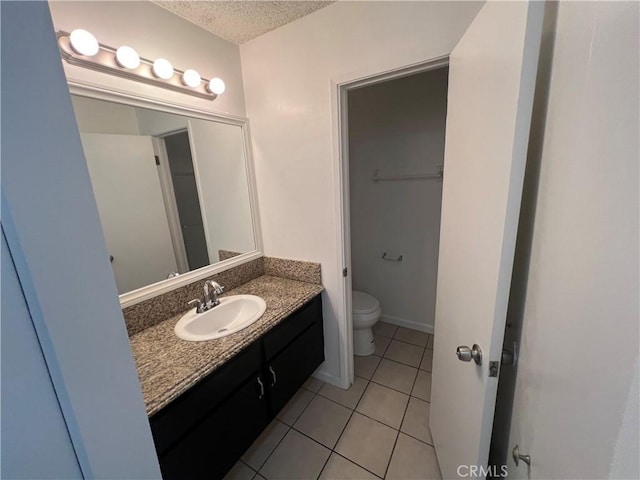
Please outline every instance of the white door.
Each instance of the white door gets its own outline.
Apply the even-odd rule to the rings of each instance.
[[[451,54],[450,64],[441,229],[436,306],[435,336],[430,425],[443,478],[474,477],[472,469],[487,466],[498,378],[490,375],[490,362],[500,360],[504,331],[528,141],[544,7],[544,2],[487,2]],[[456,355],[457,346],[478,344],[483,352],[481,364],[460,361]]]
[[[118,289],[120,294],[166,279],[170,273],[178,270],[160,185],[151,137],[128,135],[94,134],[82,133],[81,138],[108,251],[113,258],[112,265]]]

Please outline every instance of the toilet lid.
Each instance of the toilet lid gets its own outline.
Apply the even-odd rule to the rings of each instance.
[[[374,311],[379,308],[379,304],[378,300],[374,297],[366,293],[354,290],[352,293],[352,312],[358,314],[365,314],[370,313]]]

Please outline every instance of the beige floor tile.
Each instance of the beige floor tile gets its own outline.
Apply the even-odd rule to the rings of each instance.
[[[323,470],[319,480],[375,480],[379,478],[359,466],[335,453],[332,453],[324,469]]]
[[[249,448],[242,457],[242,461],[254,469],[258,471],[288,431],[289,427],[278,420],[273,420]]]
[[[256,472],[248,466],[241,461],[238,461],[230,471],[225,475],[224,480],[252,480],[256,474]]]
[[[307,407],[295,423],[293,427],[313,439],[330,448],[334,447],[338,440],[353,411],[321,396],[316,396]]]
[[[387,468],[398,432],[391,428],[355,412],[351,418],[334,451],[381,477],[383,477]]]
[[[315,395],[313,393],[303,388],[301,388],[289,401],[278,414],[277,418],[289,426],[293,425],[304,409]]]
[[[429,335],[429,338],[427,344],[427,348],[433,350],[434,335]]]
[[[396,332],[398,327],[384,322],[379,322],[372,327],[374,335],[377,335],[389,338],[393,338],[393,337]]]
[[[431,388],[431,381],[432,377],[430,372],[419,371],[413,388],[411,394],[412,396],[417,397],[423,400],[430,402]]]
[[[370,382],[356,410],[358,412],[396,429],[400,428],[404,414],[409,398],[409,396],[378,384]]]
[[[253,480],[267,480],[264,477],[259,474],[256,474],[254,478],[253,476]]]
[[[296,431],[291,429],[260,470],[259,473],[269,480],[275,480],[284,479],[288,480],[295,479],[317,479],[330,454],[330,450]]]
[[[336,402],[351,409],[355,409],[355,408],[363,393],[369,381],[359,377],[355,377],[354,382],[348,390],[344,389],[325,383],[319,391],[318,394]]]
[[[427,372],[432,372],[433,352],[433,350],[427,349],[426,349],[424,354],[419,368],[422,370],[429,371]]]
[[[381,357],[383,356],[391,341],[391,339],[380,335],[374,335],[375,349],[374,354]]]
[[[388,358],[417,368],[420,364],[424,350],[424,348],[393,340],[390,344],[385,353],[383,358]]]
[[[400,430],[407,434],[431,445],[434,445],[429,427],[429,423],[430,403],[411,396]]]
[[[318,393],[317,392],[324,384],[324,382],[314,377],[310,377],[305,383],[303,386],[306,389],[314,393]]]
[[[378,366],[372,379],[375,382],[410,395],[418,370],[417,369],[388,359],[383,359]]]
[[[424,348],[426,347],[428,340],[429,334],[415,330],[402,327],[399,327],[394,336],[394,340],[402,341],[408,343]]]
[[[355,375],[366,379],[370,380],[379,364],[381,357],[374,355],[370,355],[365,357],[358,356],[354,356],[354,371]]]
[[[393,454],[386,477],[385,478],[389,480],[421,480],[442,479],[434,450],[433,447],[410,437],[400,432]]]

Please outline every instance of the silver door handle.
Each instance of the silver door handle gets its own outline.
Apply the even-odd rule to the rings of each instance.
[[[260,399],[262,399],[264,396],[265,391],[264,389],[264,385],[260,377],[257,377],[257,382],[260,388],[260,393],[258,397]]]
[[[531,464],[531,459],[530,455],[523,455],[519,453],[519,447],[516,443],[512,451],[512,457],[516,466],[520,465],[519,464],[520,459],[521,460],[525,463],[530,466]]]
[[[461,346],[457,347],[456,354],[459,360],[466,362],[471,362],[469,361],[474,360],[477,365],[482,365],[482,351],[479,345],[475,344],[470,348],[467,346]]]
[[[272,376],[272,380],[271,387],[275,386],[277,382],[277,378],[276,373],[270,365],[269,367],[269,371]]]

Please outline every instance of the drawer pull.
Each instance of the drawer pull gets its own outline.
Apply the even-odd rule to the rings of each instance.
[[[265,390],[264,389],[264,385],[260,377],[257,377],[257,381],[260,388],[260,392],[258,398],[261,399],[264,397]]]
[[[277,382],[277,377],[275,372],[271,366],[269,366],[269,372],[270,372],[272,376],[272,380],[271,387],[275,386]]]

